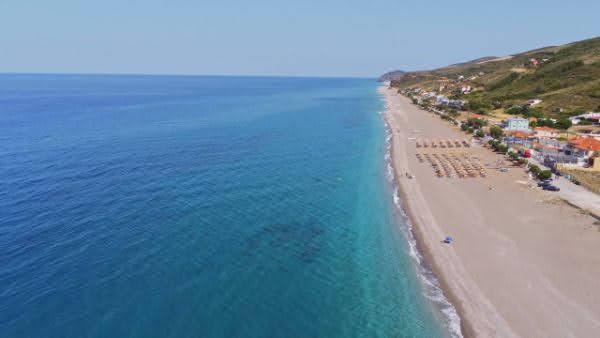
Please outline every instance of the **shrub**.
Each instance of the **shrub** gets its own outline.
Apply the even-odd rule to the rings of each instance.
[[[476,111],[476,110],[483,109],[490,109],[491,107],[491,105],[487,103],[481,101],[479,100],[473,99],[468,101],[468,109]]]
[[[514,115],[519,114],[522,112],[522,107],[518,105],[514,105],[504,111],[508,114]]]
[[[475,137],[479,138],[483,138],[485,136],[484,132],[480,129],[475,133]]]
[[[490,129],[490,134],[493,138],[498,139],[502,137],[503,135],[503,131],[501,127],[497,126],[491,126]]]
[[[539,171],[537,174],[538,179],[542,180],[551,178],[552,176],[552,172],[549,170],[541,170],[543,171]]]
[[[509,75],[495,82],[488,86],[487,90],[494,90],[508,85],[514,81],[519,77],[519,74],[515,72],[511,72]]]
[[[538,119],[537,122],[537,126],[544,126],[548,127],[555,128],[555,123],[550,119]]]
[[[537,175],[540,171],[540,170],[539,166],[535,165],[531,165],[529,169],[529,170],[532,174]]]

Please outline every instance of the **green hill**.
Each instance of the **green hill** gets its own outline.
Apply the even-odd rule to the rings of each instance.
[[[531,99],[541,99],[540,103],[530,108],[527,115],[557,117],[576,114],[585,111],[600,111],[600,37],[558,46],[546,47],[505,57],[487,57],[430,71],[407,72],[399,79],[392,82],[392,86],[402,89],[418,87],[443,94],[453,98],[467,100],[471,110],[506,110],[515,105],[522,105]],[[460,88],[470,86],[472,91],[466,94],[460,93]]]

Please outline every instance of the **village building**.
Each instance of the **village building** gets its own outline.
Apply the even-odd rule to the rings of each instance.
[[[594,138],[588,137],[577,137],[569,140],[565,153],[575,156],[577,159],[577,164],[581,166],[585,166],[590,165],[590,160],[596,155],[600,154],[600,142]]]
[[[448,104],[450,101],[446,96],[442,95],[438,95],[436,98],[436,105],[448,105]]]
[[[594,125],[600,125],[600,112],[589,112],[587,113],[575,116],[569,118],[571,122],[575,125],[579,124],[583,121],[587,121]]]
[[[522,118],[510,118],[505,121],[504,128],[507,131],[530,131],[529,126],[529,120]]]
[[[534,58],[530,58],[528,61],[530,65],[537,67],[540,63],[539,60],[538,60]]]

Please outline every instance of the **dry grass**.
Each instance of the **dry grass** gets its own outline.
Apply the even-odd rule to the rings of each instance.
[[[596,171],[597,172],[583,170],[570,169],[566,170],[561,170],[562,173],[570,175],[580,182],[582,186],[584,186],[588,189],[596,193],[600,194],[600,172]]]

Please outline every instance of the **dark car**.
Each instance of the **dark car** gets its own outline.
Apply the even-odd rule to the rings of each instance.
[[[546,186],[551,185],[551,180],[541,180],[543,181],[539,181],[537,185],[538,187],[542,187]]]
[[[542,186],[543,190],[554,191],[560,191],[560,188],[557,187],[552,185],[546,185]]]

